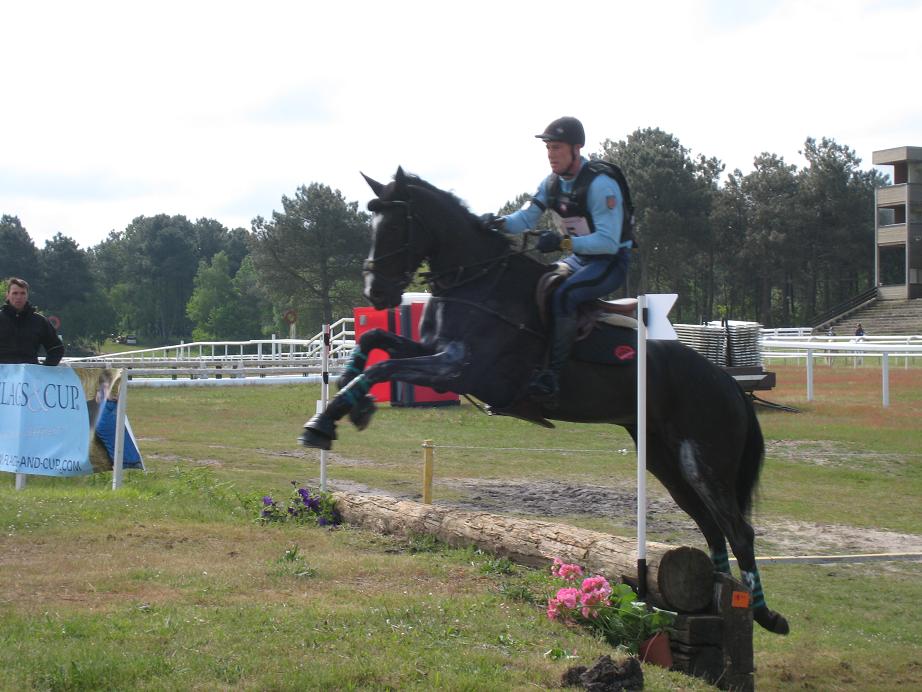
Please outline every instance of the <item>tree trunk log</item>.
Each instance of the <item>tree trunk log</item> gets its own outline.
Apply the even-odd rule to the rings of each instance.
[[[609,579],[636,583],[636,540],[565,525],[480,512],[464,511],[436,505],[429,505],[383,496],[333,492],[336,505],[345,522],[387,534],[401,535],[428,534],[453,547],[472,545],[518,563],[536,567],[545,567],[556,557],[566,562],[580,564],[590,572],[604,575]],[[709,556],[699,549],[647,542],[647,601],[659,607],[685,613],[701,612],[711,605],[714,587],[714,569]]]

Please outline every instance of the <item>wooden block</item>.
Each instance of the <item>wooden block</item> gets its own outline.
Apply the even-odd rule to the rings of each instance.
[[[670,640],[691,646],[714,645],[721,645],[723,636],[723,618],[717,615],[680,615],[676,619],[670,631]]]
[[[754,672],[753,637],[753,621],[749,589],[740,582],[725,574],[719,574],[718,579],[718,610],[723,622],[723,647],[726,673],[725,678],[734,679],[738,676],[742,679]]]

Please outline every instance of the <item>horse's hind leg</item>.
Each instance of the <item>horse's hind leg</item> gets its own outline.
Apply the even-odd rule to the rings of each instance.
[[[739,565],[742,579],[752,592],[754,620],[767,630],[780,634],[788,634],[790,625],[783,616],[767,607],[754,553],[754,531],[740,511],[735,492],[732,487],[715,478],[709,466],[703,461],[697,444],[691,440],[683,440],[679,446],[679,466],[682,475],[708,509],[714,520],[728,540]]]
[[[707,542],[714,567],[716,571],[730,574],[730,568],[726,542],[722,531],[714,519],[710,511],[693,488],[680,473],[677,465],[672,461],[673,457],[663,441],[653,435],[648,435],[647,465],[649,469],[666,488],[675,502],[696,524]]]

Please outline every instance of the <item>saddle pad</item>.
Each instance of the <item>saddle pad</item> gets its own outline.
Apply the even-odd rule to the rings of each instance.
[[[597,322],[595,327],[587,337],[575,343],[573,348],[571,357],[576,360],[607,365],[621,365],[634,364],[636,357],[637,333],[634,329]]]

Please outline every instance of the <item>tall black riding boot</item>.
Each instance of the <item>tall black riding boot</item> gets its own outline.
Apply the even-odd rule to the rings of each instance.
[[[554,322],[554,326],[550,344],[547,368],[537,374],[529,384],[528,393],[534,399],[544,404],[549,408],[556,408],[559,391],[559,374],[569,357],[577,327],[577,320],[575,316],[557,316]]]

